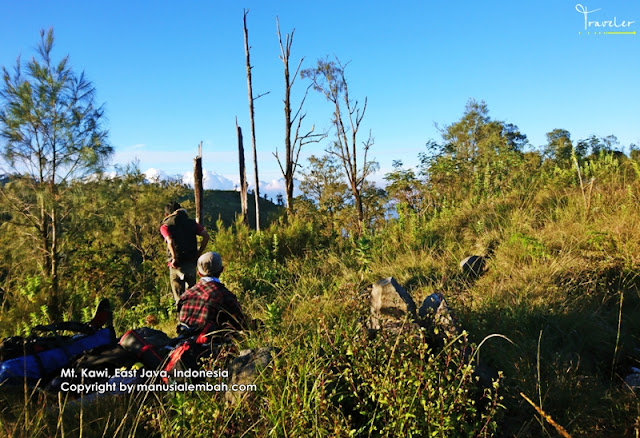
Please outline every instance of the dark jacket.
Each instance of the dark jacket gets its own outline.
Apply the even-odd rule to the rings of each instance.
[[[189,262],[193,262],[197,261],[198,255],[196,222],[188,217],[186,210],[180,209],[174,212],[163,220],[162,224],[167,226],[170,236],[174,243],[175,252],[176,256],[175,265],[179,267],[182,263]],[[168,256],[171,260],[171,253],[168,249]]]

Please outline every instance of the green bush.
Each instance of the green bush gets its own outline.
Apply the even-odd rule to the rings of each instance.
[[[498,382],[494,382],[493,388],[480,388],[473,372],[473,366],[464,359],[472,351],[464,333],[441,349],[431,347],[424,332],[402,332],[398,334],[383,331],[372,341],[359,329],[343,325],[323,334],[323,344],[330,366],[330,373],[327,379],[329,398],[347,417],[353,436],[491,436],[496,432],[498,421],[502,412],[501,397],[497,394]]]

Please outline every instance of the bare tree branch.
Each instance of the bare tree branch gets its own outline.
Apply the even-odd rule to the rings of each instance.
[[[252,99],[254,100],[255,101],[264,96],[269,94],[270,92],[271,91],[267,91],[267,92],[260,94]]]
[[[306,114],[302,112],[309,88],[313,85],[308,86],[304,94],[296,111],[292,117],[291,102],[291,90],[300,71],[304,58],[300,59],[294,72],[293,76],[291,76],[289,66],[291,51],[295,29],[291,33],[286,35],[285,41],[283,42],[279,24],[279,18],[276,18],[277,32],[280,48],[280,58],[283,63],[284,71],[285,93],[284,99],[285,129],[285,156],[284,163],[281,161],[276,150],[275,156],[285,181],[286,198],[288,213],[292,213],[292,208],[295,172],[298,170],[298,162],[301,150],[306,145],[310,143],[319,141],[324,136],[317,134],[313,134],[314,127],[301,137],[300,132],[301,126]],[[292,127],[296,124],[295,130],[292,134]]]
[[[345,74],[345,69],[349,62],[342,64],[336,57],[335,61],[319,60],[315,68],[303,70],[301,76],[311,79],[313,88],[324,95],[327,100],[333,104],[334,110],[332,122],[336,130],[336,138],[332,145],[326,149],[328,153],[338,158],[341,163],[355,201],[359,222],[362,223],[364,219],[364,212],[361,193],[367,177],[371,174],[375,167],[375,163],[368,160],[368,152],[373,144],[373,139],[370,131],[368,140],[363,143],[359,152],[358,134],[367,109],[367,97],[362,107],[357,100],[352,100],[349,93],[349,89]],[[362,157],[358,157],[361,152]]]

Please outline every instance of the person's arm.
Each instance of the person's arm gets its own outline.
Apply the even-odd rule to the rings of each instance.
[[[170,266],[175,267],[176,257],[176,251],[175,244],[173,240],[170,236],[166,238],[167,244],[171,257]]]
[[[202,238],[199,249],[198,250],[198,257],[203,254],[205,250],[210,239],[208,232],[204,228],[200,234],[199,234]]]
[[[170,234],[166,225],[162,225],[160,229],[161,234],[165,240],[172,259],[169,263],[170,266],[175,267],[174,262],[175,264],[176,258],[176,251],[175,244]]]

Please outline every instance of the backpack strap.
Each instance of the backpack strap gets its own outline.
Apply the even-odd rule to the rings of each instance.
[[[208,335],[214,330],[215,326],[216,325],[212,322],[208,322],[203,329],[199,335],[196,340],[196,344],[205,344],[208,340]]]
[[[164,369],[169,374],[175,367],[177,363],[181,358],[184,353],[191,347],[188,341],[187,341],[177,346],[170,354],[168,361]],[[168,378],[166,377],[161,378],[165,384],[168,383]]]
[[[31,330],[33,335],[34,332],[48,333],[49,332],[55,334],[60,331],[69,331],[89,335],[95,333],[97,330],[90,325],[86,323],[74,321],[65,321],[63,322],[59,322],[46,325],[40,325],[34,326]]]

